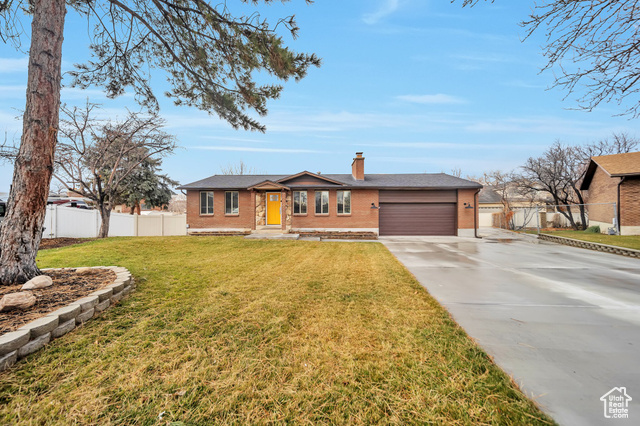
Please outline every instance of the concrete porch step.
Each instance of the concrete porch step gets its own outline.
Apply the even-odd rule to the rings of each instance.
[[[257,226],[256,229],[251,232],[252,233],[262,233],[277,234],[281,234],[282,232],[282,227],[279,225],[266,226],[262,225],[264,226]]]

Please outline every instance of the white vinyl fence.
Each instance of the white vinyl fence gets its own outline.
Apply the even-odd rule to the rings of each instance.
[[[109,236],[171,236],[187,234],[186,221],[186,215],[155,214],[151,215],[135,215],[111,212]],[[57,238],[61,237],[84,238],[94,238],[98,236],[101,222],[99,210],[88,210],[70,207],[62,207],[48,204],[45,218],[43,238]]]

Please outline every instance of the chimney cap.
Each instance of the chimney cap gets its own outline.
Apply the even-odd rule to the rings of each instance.
[[[357,158],[361,158],[363,154],[363,152],[356,152],[356,154]]]

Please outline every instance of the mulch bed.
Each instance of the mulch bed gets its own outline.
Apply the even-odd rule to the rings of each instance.
[[[51,312],[68,305],[114,282],[116,275],[113,271],[106,269],[93,269],[83,274],[77,274],[74,269],[45,270],[43,274],[52,277],[53,285],[47,288],[32,290],[33,295],[37,298],[35,305],[26,310],[13,310],[5,312],[0,312],[0,334],[13,331],[22,326]],[[4,294],[22,291],[20,285],[0,287],[0,299]]]
[[[55,238],[47,239],[43,238],[40,244],[39,249],[48,249],[64,247],[77,244],[83,243],[89,241],[93,241],[93,238]]]

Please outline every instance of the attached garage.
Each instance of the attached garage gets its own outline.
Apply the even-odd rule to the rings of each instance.
[[[414,191],[380,191],[379,195],[380,199],[379,230],[381,236],[388,236],[415,235],[453,236],[457,235],[457,191],[453,190],[446,191],[428,190],[422,191],[416,190]]]

